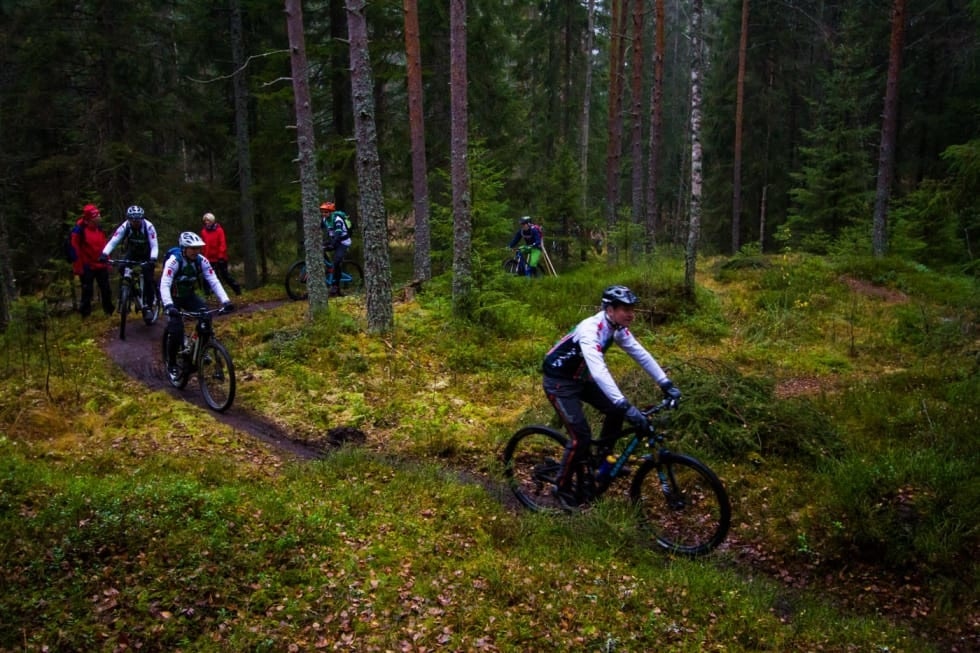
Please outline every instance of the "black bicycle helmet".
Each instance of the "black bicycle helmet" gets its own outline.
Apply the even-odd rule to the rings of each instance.
[[[636,305],[639,301],[638,297],[627,287],[622,285],[615,285],[607,287],[603,292],[602,297],[602,309],[610,305]]]

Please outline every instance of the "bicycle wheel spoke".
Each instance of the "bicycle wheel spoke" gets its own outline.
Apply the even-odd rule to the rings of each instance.
[[[730,522],[730,509],[727,496],[719,480],[702,464],[688,457],[670,453],[659,467],[644,467],[635,479],[631,492],[645,528],[657,545],[668,550],[689,555],[701,555],[716,547],[725,538]]]

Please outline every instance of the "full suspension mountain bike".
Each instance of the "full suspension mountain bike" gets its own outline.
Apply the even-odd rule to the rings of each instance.
[[[217,313],[225,313],[225,308],[211,308],[198,311],[180,311],[181,316],[197,322],[194,328],[185,332],[181,349],[176,354],[176,370],[168,370],[170,341],[165,331],[162,342],[162,349],[164,369],[169,381],[174,388],[183,389],[187,384],[192,373],[196,372],[199,385],[206,403],[215,411],[222,412],[231,407],[236,391],[236,382],[234,366],[230,355],[224,346],[218,341],[213,329],[212,316]]]
[[[656,545],[670,552],[692,556],[704,555],[717,547],[726,537],[731,522],[731,508],[727,492],[716,474],[706,465],[693,457],[667,450],[662,426],[667,418],[665,413],[656,422],[651,419],[648,432],[632,426],[613,436],[593,440],[583,462],[573,472],[571,490],[576,504],[584,505],[594,501],[617,486],[634,506],[642,529]],[[559,500],[556,491],[557,476],[568,439],[565,435],[547,426],[533,425],[522,428],[511,437],[503,453],[504,474],[517,499],[527,508],[537,511],[566,511],[575,510],[567,502]],[[666,410],[675,408],[678,402],[668,399],[643,411],[649,419]],[[628,438],[627,443],[618,453],[614,450],[619,440]]]
[[[111,259],[109,263],[118,268],[121,274],[119,288],[118,308],[120,316],[119,338],[124,341],[128,316],[131,312],[141,316],[146,325],[152,325],[158,320],[162,310],[159,292],[159,288],[154,288],[152,305],[145,305],[143,299],[143,269],[149,262],[124,259]]]
[[[305,259],[293,263],[288,270],[285,279],[285,286],[288,296],[293,300],[302,300],[308,297],[307,285],[308,273]],[[342,293],[355,292],[361,291],[364,286],[364,277],[363,270],[357,262],[349,260],[344,260],[341,265],[340,289]],[[330,258],[325,253],[324,258],[324,265],[327,283],[329,284],[332,277],[334,267]]]

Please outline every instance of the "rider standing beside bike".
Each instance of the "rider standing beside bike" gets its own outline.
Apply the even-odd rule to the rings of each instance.
[[[558,341],[546,354],[543,365],[543,389],[569,434],[569,442],[562,461],[555,492],[559,501],[574,505],[575,499],[568,490],[573,471],[589,448],[591,440],[591,429],[583,408],[584,401],[605,415],[601,436],[605,438],[619,433],[624,417],[634,426],[645,427],[647,420],[643,413],[629,402],[618,387],[607,366],[604,355],[614,341],[641,366],[671,399],[680,399],[682,393],[673,384],[658,363],[630,332],[629,327],[633,321],[638,298],[625,286],[615,285],[606,288],[602,295],[600,312],[583,320],[569,333]]]
[[[327,201],[321,204],[320,208],[321,216],[321,226],[324,232],[324,250],[333,253],[333,274],[330,280],[329,296],[341,296],[340,286],[342,265],[347,251],[352,244],[350,229],[344,213],[336,209],[335,203]]]
[[[519,247],[524,257],[526,264],[526,276],[532,276],[532,269],[537,268],[541,258],[542,252],[542,232],[540,227],[532,223],[530,216],[525,216],[520,219],[520,227],[513,237],[508,246],[512,251],[522,239],[525,243]]]
[[[231,310],[233,306],[214,269],[206,257],[200,255],[205,243],[195,232],[184,232],[179,235],[178,246],[164,262],[160,285],[160,293],[162,302],[169,319],[166,329],[166,336],[170,340],[166,350],[169,354],[168,371],[171,375],[178,374],[176,356],[183,343],[183,319],[179,310],[196,311],[205,309],[208,304],[194,291],[202,280],[206,282],[217,297],[226,311]]]
[[[126,253],[124,258],[136,261],[142,261],[143,320],[150,320],[153,313],[152,308],[155,300],[154,281],[155,264],[158,258],[158,241],[155,227],[145,217],[144,209],[136,204],[127,208],[127,219],[118,226],[110,239],[103,249],[99,260],[105,263],[114,249],[122,240],[126,239]]]

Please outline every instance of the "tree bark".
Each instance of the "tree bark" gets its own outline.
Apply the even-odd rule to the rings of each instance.
[[[585,225],[589,223],[588,218],[588,169],[591,102],[591,91],[593,74],[592,57],[594,40],[595,0],[588,0],[588,10],[587,29],[584,40],[583,55],[585,62],[585,73],[582,110],[580,124],[579,158],[581,175],[581,211],[583,223],[582,228],[583,234],[586,230]],[[587,237],[583,235],[583,242]]]
[[[691,71],[691,166],[690,209],[687,242],[685,254],[685,270],[684,289],[689,298],[695,298],[696,282],[696,263],[701,225],[702,172],[701,117],[701,79],[703,71],[703,40],[702,27],[703,9],[702,0],[693,0],[691,12],[691,46],[692,50]]]
[[[665,49],[665,38],[664,23],[665,17],[664,0],[655,0],[655,45],[653,61],[654,73],[651,90],[648,165],[646,229],[647,233],[647,253],[651,252],[655,249],[656,235],[659,219],[659,167],[663,127],[663,96]]]
[[[370,64],[364,0],[346,0],[349,38],[356,152],[359,215],[364,254],[366,299],[368,330],[373,333],[389,332],[393,326],[393,313],[390,259],[388,245],[387,218],[384,203],[373,91],[373,76]]]
[[[623,61],[625,57],[625,34],[627,22],[626,0],[612,0],[612,13],[610,47],[609,90],[608,109],[608,138],[606,162],[606,194],[607,256],[610,263],[616,261],[617,249],[613,235],[618,219],[618,207],[620,196],[620,173],[623,123],[622,119],[623,83]]]
[[[327,307],[328,298],[323,257],[323,244],[317,198],[317,181],[313,116],[308,75],[308,66],[303,28],[302,0],[285,0],[285,5],[296,118],[297,141],[303,217],[305,256],[307,264],[310,311],[311,319]]]
[[[451,172],[454,233],[453,272],[452,294],[454,309],[459,315],[469,313],[472,290],[472,236],[470,188],[468,168],[468,116],[467,91],[466,0],[450,0],[450,57],[451,61],[450,82],[451,120]]]
[[[632,25],[632,77],[631,144],[632,172],[631,176],[632,186],[632,223],[639,225],[645,224],[645,210],[643,150],[642,134],[643,130],[642,112],[643,106],[642,98],[643,80],[643,39],[645,3],[641,0],[633,0]],[[642,243],[632,243],[630,250],[642,251]]]
[[[242,17],[240,0],[230,0],[230,23],[232,55],[234,70],[233,83],[236,135],[236,147],[238,166],[242,247],[246,288],[256,288],[259,284],[257,265],[258,258],[254,201],[252,195],[252,174],[248,120],[248,85],[246,76]]]
[[[406,64],[412,167],[415,230],[414,239],[414,279],[419,280],[427,280],[431,278],[431,239],[429,219],[429,205],[424,125],[423,93],[419,31],[418,5],[417,0],[404,0],[405,25]]]
[[[873,220],[872,248],[874,257],[882,257],[887,253],[888,245],[887,223],[891,186],[894,172],[895,150],[897,134],[897,121],[899,90],[898,85],[901,69],[901,58],[903,45],[906,14],[906,0],[894,0],[892,9],[889,57],[880,146],[877,182]]]
[[[740,241],[742,202],[742,148],[743,134],[744,92],[746,68],[748,19],[749,15],[749,0],[742,0],[741,27],[739,46],[739,55],[737,76],[735,130],[733,167],[732,206],[732,225],[731,229],[732,249],[733,254],[737,253],[740,247]]]

